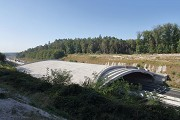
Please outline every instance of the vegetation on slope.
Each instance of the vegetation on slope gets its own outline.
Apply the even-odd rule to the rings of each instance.
[[[0,53],[0,62],[5,62],[6,58],[4,54]]]
[[[77,119],[79,120],[84,119],[88,120],[97,119],[95,120],[102,119],[110,120],[112,119],[116,120],[123,119],[140,119],[138,120],[152,119],[156,120],[160,119],[164,119],[179,120],[180,114],[179,108],[168,107],[160,104],[149,104],[149,100],[143,99],[136,97],[131,96],[126,92],[122,92],[122,94],[117,94],[119,88],[118,85],[126,91],[129,89],[129,85],[125,82],[116,83],[111,86],[106,88],[100,89],[89,87],[83,87],[76,84],[70,84],[70,79],[68,79],[72,77],[67,77],[67,72],[59,71],[54,71],[54,76],[41,79],[34,78],[24,73],[21,73],[13,69],[8,69],[4,68],[0,68],[0,85],[14,90],[31,98],[31,104],[35,106],[39,107],[56,114],[56,115],[60,115],[65,117],[69,119]]]
[[[137,54],[146,53],[180,53],[180,28],[177,24],[173,24],[167,23],[169,24],[159,25],[152,30],[148,30],[141,32],[138,33],[137,38],[136,40],[124,40],[113,37],[103,37],[100,35],[99,37],[91,38],[86,38],[64,39],[58,39],[56,40],[52,43],[45,44],[44,46],[40,46],[33,48],[31,48],[25,51],[18,54],[19,59],[20,58],[24,58],[43,59],[57,59],[63,57],[63,55],[58,56],[59,52],[67,54],[82,53],[114,54],[130,54],[139,53]]]

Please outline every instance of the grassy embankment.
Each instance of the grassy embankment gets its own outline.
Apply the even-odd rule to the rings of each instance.
[[[124,119],[128,120],[133,119],[143,120],[146,119],[155,119],[153,120],[164,119],[179,120],[180,114],[179,108],[174,108],[165,106],[161,104],[157,101],[138,98],[125,93],[127,93],[127,91],[122,94],[117,95],[117,91],[120,87],[126,89],[130,86],[126,83],[123,84],[125,86],[122,86],[122,82],[119,84],[115,83],[115,84],[109,87],[102,89],[97,89],[89,87],[82,87],[78,85],[74,84],[69,84],[68,81],[59,78],[67,78],[63,74],[59,74],[56,78],[53,83],[48,81],[48,79],[40,79],[34,78],[29,75],[16,71],[12,66],[12,68],[8,65],[1,65],[0,70],[0,87],[6,88],[11,93],[16,93],[20,94],[29,98],[31,102],[30,104],[43,109],[54,114],[62,116],[69,119],[79,119],[77,120],[84,119],[88,120],[97,119],[104,119],[108,120],[113,119],[115,120]],[[6,97],[11,97],[11,95],[6,95]]]
[[[106,54],[100,54],[102,55],[96,54],[72,54],[65,57],[64,56],[63,60],[68,61],[72,61],[88,63],[99,64],[105,64],[109,62],[110,64],[113,63],[126,63],[126,65],[131,65],[135,63],[139,66],[142,66],[142,68],[145,64],[153,66],[157,69],[158,66],[162,66],[166,65],[167,68],[165,72],[162,72],[169,75],[170,79],[171,80],[167,81],[167,84],[172,87],[180,88],[180,54],[153,54],[155,55],[147,54],[136,54],[132,55],[116,54],[110,54],[112,55]],[[154,71],[152,72],[155,72],[155,68]]]

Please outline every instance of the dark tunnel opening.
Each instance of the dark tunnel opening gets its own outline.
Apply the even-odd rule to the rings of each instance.
[[[154,83],[154,79],[153,76],[152,76],[149,74],[147,74],[139,72],[133,72],[135,73],[131,73],[127,75],[123,76],[123,78],[124,80],[129,82],[130,83],[134,83],[132,84],[138,85],[138,84],[142,85],[142,90],[150,91],[154,91],[154,90],[158,89],[159,86]]]
[[[131,83],[137,83],[144,84],[149,83],[153,83],[154,79],[150,74],[148,74],[137,72],[132,73],[128,74],[124,76],[123,75],[123,79]]]

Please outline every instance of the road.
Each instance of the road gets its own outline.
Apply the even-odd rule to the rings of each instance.
[[[18,65],[24,65],[25,63],[20,61],[7,58],[5,59],[8,61],[14,63]]]
[[[151,91],[155,91],[157,92],[157,96],[159,96],[161,101],[162,102],[169,105],[180,107],[180,89],[168,87],[160,85],[150,84],[146,84],[142,86],[142,89],[148,91],[153,92]]]
[[[170,90],[163,94],[165,95],[174,97],[179,98],[180,98],[180,90],[178,89],[173,88],[169,88]]]

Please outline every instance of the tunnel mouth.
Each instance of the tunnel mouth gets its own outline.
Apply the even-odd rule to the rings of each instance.
[[[135,85],[139,85],[139,83],[142,87],[142,90],[151,91],[155,91],[153,90],[157,89],[157,87],[155,83],[154,84],[154,80],[153,76],[152,76],[149,74],[138,72],[133,72],[135,73],[131,73],[124,76],[123,77],[124,80],[129,82],[130,83],[134,84]]]
[[[123,79],[131,83],[138,83],[142,84],[147,83],[153,83],[154,81],[153,75],[152,77],[150,74],[148,74],[139,72],[136,72],[128,74],[124,76],[123,75]]]

